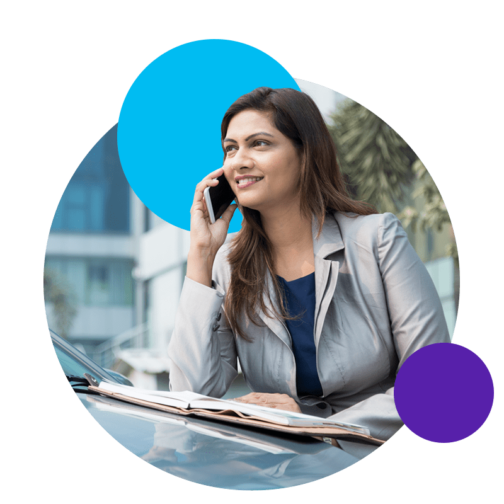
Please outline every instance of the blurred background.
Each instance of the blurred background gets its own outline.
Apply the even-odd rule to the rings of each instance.
[[[166,353],[174,322],[179,297],[186,271],[186,259],[189,246],[189,232],[172,226],[148,210],[132,191],[123,173],[118,157],[116,125],[96,144],[76,170],[61,199],[53,221],[47,245],[44,275],[44,291],[49,327],[104,367],[120,372],[140,388],[168,390],[169,364]],[[459,292],[459,271],[457,250],[449,216],[437,187],[422,163],[401,137],[377,116],[359,104],[327,88],[297,79],[299,87],[314,99],[322,113],[338,149],[339,162],[351,193],[355,198],[373,203],[380,212],[390,211],[399,217],[413,246],[430,273],[439,294],[451,336],[455,326]],[[236,397],[249,391],[240,373],[225,397]]]

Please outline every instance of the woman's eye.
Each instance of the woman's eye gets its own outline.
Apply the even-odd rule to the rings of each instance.
[[[263,140],[255,140],[251,145],[252,147],[259,146],[259,147],[271,145],[267,141]],[[238,150],[238,147],[235,145],[228,145],[224,147],[226,154],[227,154],[233,151]]]

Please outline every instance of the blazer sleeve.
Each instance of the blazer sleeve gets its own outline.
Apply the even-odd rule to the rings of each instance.
[[[395,374],[410,355],[418,349],[433,343],[451,342],[441,303],[433,282],[424,265],[409,242],[406,234],[397,218],[392,213],[385,213],[378,230],[377,251],[377,259],[386,297],[393,341],[399,362]],[[375,395],[331,416],[334,420],[353,423],[368,427],[372,436],[385,440],[390,438],[403,424],[396,410],[394,399],[394,388],[390,387],[385,393]]]
[[[201,284],[186,277],[183,286],[176,316],[174,328],[168,348],[168,356],[170,360],[170,391],[191,391],[213,397],[222,397],[237,375],[237,354],[234,335],[227,323],[222,310],[226,291],[217,283],[214,265],[212,288]]]

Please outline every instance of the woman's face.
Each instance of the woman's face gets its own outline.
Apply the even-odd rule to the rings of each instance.
[[[276,129],[272,122],[270,113],[253,110],[245,110],[233,117],[229,124],[226,136],[223,143],[226,154],[224,165],[224,173],[239,202],[242,206],[263,212],[275,207],[291,206],[294,198],[298,197],[298,183],[301,171],[301,162],[297,151],[291,140]]]

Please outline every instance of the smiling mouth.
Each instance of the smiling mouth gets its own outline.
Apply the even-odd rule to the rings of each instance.
[[[243,189],[245,187],[251,186],[253,184],[257,184],[257,182],[261,182],[261,181],[264,177],[258,180],[253,180],[244,184],[237,184],[238,189]]]

